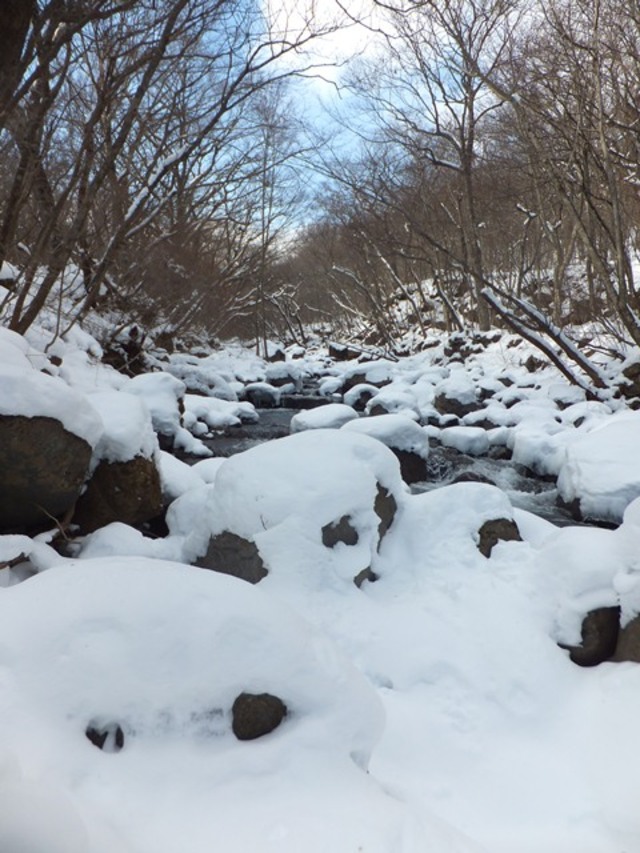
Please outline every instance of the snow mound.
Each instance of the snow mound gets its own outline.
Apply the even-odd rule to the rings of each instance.
[[[94,451],[94,464],[99,460],[110,462],[126,462],[138,456],[152,459],[158,448],[157,439],[152,426],[151,417],[147,408],[143,401],[137,397],[122,391],[102,391],[89,395],[89,401],[100,416],[104,427],[102,435]]]
[[[579,500],[581,516],[616,522],[621,521],[626,507],[640,495],[640,458],[637,451],[640,438],[640,413],[628,412],[618,416],[568,444],[558,477],[558,493],[566,503]]]
[[[358,414],[351,406],[340,403],[330,403],[310,410],[302,411],[292,417],[290,425],[291,434],[309,429],[330,428],[336,429],[351,421],[358,418]]]
[[[398,497],[404,492],[398,464],[394,455],[377,440],[341,430],[318,430],[305,431],[252,448],[225,461],[218,471],[214,495],[218,496],[212,514],[216,530],[230,530],[247,538],[276,526],[292,516],[312,521],[317,528],[347,514],[371,511],[378,483]]]
[[[429,448],[429,440],[427,432],[408,416],[399,414],[385,414],[351,421],[344,425],[343,429],[368,435],[377,439],[387,446],[399,450],[414,453],[424,459],[428,458]]]
[[[160,372],[139,375],[128,380],[122,389],[129,394],[137,396],[143,399],[151,415],[154,430],[158,433],[169,436],[174,436],[178,433],[180,426],[180,414],[178,400],[184,396],[186,388],[183,382],[168,373]]]
[[[66,430],[85,440],[90,446],[95,447],[99,440],[103,431],[102,420],[85,396],[70,387],[59,378],[47,375],[32,369],[24,369],[20,366],[0,365],[0,386],[2,390],[0,397],[0,415],[21,415],[27,417],[49,417],[60,421]]]
[[[89,814],[105,821],[139,853],[169,853],[179,849],[199,853],[216,848],[223,837],[225,853],[259,850],[352,851],[361,847],[373,851],[415,851],[405,834],[417,840],[423,829],[398,800],[388,797],[362,770],[382,730],[381,704],[365,679],[331,643],[297,615],[256,588],[227,576],[170,563],[132,558],[72,561],[0,594],[0,660],[4,684],[0,718],[2,754],[13,753],[25,778],[54,778],[61,791],[73,791],[73,805],[60,810],[57,825],[70,845],[59,850],[86,850],[85,826]],[[243,692],[278,696],[288,712],[278,729],[255,741],[239,742],[232,733],[232,702]],[[116,732],[102,752],[85,733],[90,726]],[[24,811],[16,817],[25,832],[34,812]],[[33,845],[9,849],[45,853],[38,837]],[[452,840],[442,849],[454,851],[453,834],[442,832],[441,840]],[[55,813],[39,815],[54,822]]]
[[[490,445],[490,439],[487,431],[480,427],[466,426],[454,426],[441,429],[439,437],[441,442],[445,447],[452,448],[460,452],[474,456],[484,455],[488,452]]]

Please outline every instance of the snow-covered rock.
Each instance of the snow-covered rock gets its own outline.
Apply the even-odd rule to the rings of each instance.
[[[358,414],[351,406],[340,403],[330,403],[319,407],[299,412],[291,418],[290,427],[291,434],[310,429],[340,428],[345,424],[358,418]]]
[[[631,412],[622,414],[582,435],[567,445],[558,476],[558,493],[565,503],[577,502],[579,511],[583,517],[618,522],[622,519],[626,507],[640,495],[640,458],[638,451],[640,436],[640,413]]]

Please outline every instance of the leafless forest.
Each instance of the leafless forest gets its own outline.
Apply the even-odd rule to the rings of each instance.
[[[340,84],[357,142],[342,148],[304,116],[304,78],[320,73],[306,49],[349,16],[336,2],[336,22],[318,24],[310,8],[306,23],[288,27],[282,15],[271,21],[257,0],[3,0],[0,31],[0,256],[17,272],[2,306],[3,322],[23,334],[53,298],[74,306],[61,317],[58,333],[96,308],[175,335],[199,329],[212,336],[303,337],[305,324],[330,320],[342,335],[367,323],[371,342],[392,349],[401,331],[389,301],[401,295],[418,327],[487,329],[506,324],[535,342],[572,376],[577,364],[597,388],[599,371],[575,346],[570,327],[597,322],[619,341],[640,345],[640,317],[634,274],[640,216],[640,4],[634,0],[379,0],[374,49],[343,68]]]

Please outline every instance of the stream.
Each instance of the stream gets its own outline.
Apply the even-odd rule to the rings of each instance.
[[[428,462],[429,480],[413,484],[411,488],[414,494],[426,492],[449,484],[461,474],[468,472],[491,481],[507,494],[513,506],[535,514],[561,527],[579,524],[568,512],[556,505],[557,490],[554,483],[527,475],[507,460],[470,456],[432,442]],[[231,427],[211,438],[202,439],[217,457],[228,457],[270,440],[287,436],[291,419],[300,409],[296,408],[259,409],[260,420],[256,423]]]

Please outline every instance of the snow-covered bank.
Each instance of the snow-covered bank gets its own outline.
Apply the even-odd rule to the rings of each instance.
[[[529,351],[504,337],[463,363],[447,362],[437,349],[391,364],[334,364],[321,349],[295,362],[297,377],[313,377],[340,407],[301,418],[305,429],[227,460],[206,459],[190,468],[156,446],[151,430],[177,441],[189,425],[195,448],[208,430],[257,416],[240,397],[246,384],[276,379],[268,365],[238,350],[178,360],[183,370],[126,380],[90,355],[95,345],[71,346],[49,370],[83,401],[94,392],[100,429],[89,437],[100,459],[143,453],[159,467],[168,532],[152,535],[117,521],[81,538],[69,527],[65,557],[50,546],[54,534],[0,536],[0,675],[0,849],[18,853],[112,853],[204,853],[214,847],[223,851],[438,853],[634,853],[640,828],[634,793],[640,784],[640,742],[634,713],[640,678],[637,615],[640,611],[640,503],[634,451],[640,416],[613,398],[607,404],[581,401],[551,367],[532,375],[523,365]],[[558,528],[512,506],[503,491],[485,483],[460,483],[414,496],[403,483],[393,448],[428,458],[428,438],[467,451],[512,455],[513,462],[556,477],[565,500],[579,499],[588,512],[623,521],[618,529]],[[241,693],[276,695],[286,706],[286,716],[270,734],[240,742],[233,732],[233,703]],[[585,616],[604,613],[613,632],[613,646],[600,665],[581,669],[569,658],[584,636]],[[26,378],[48,383],[45,355],[2,333],[0,343]],[[257,586],[185,563],[219,560],[230,543],[257,572]],[[200,367],[214,397],[185,396],[185,380],[195,388]],[[492,522],[519,535],[496,535],[487,548],[482,533]],[[105,733],[107,749],[102,751],[85,734],[90,729]],[[364,405],[371,418],[356,419],[346,400]]]

